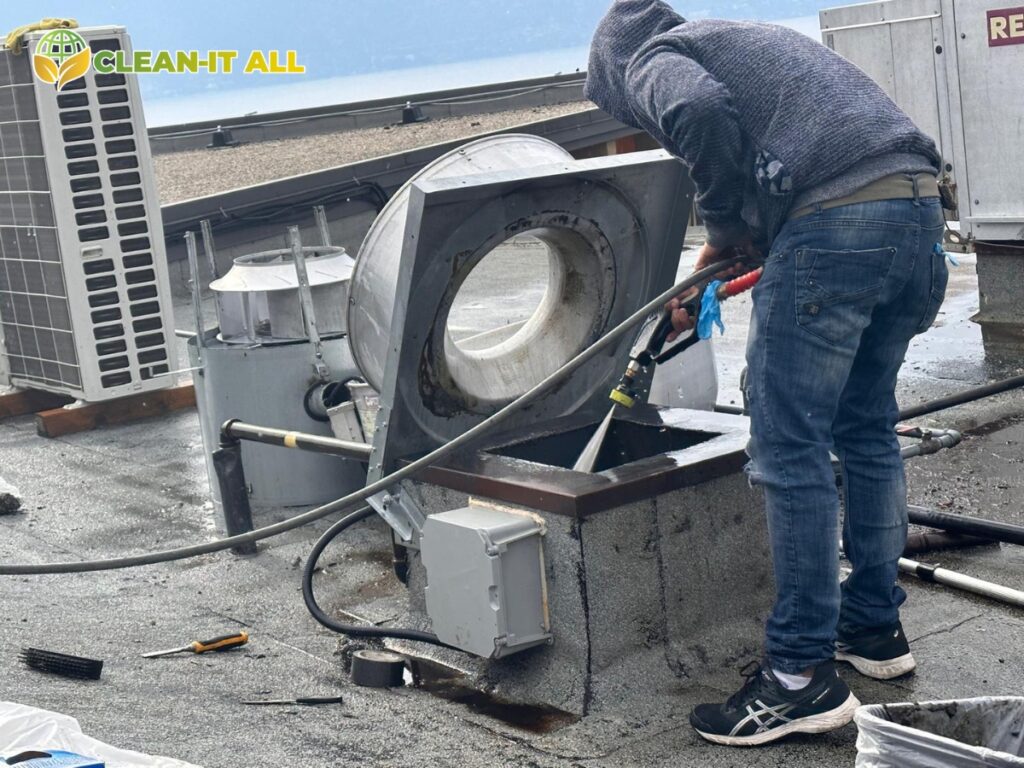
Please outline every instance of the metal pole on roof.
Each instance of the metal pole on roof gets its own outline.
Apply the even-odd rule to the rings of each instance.
[[[298,226],[290,226],[288,230],[288,238],[298,279],[299,294],[302,313],[308,338],[314,347],[315,359],[313,366],[321,381],[328,381],[330,374],[328,367],[324,361],[321,338],[318,330],[308,273],[299,230]]]
[[[190,230],[184,234],[188,259],[190,277],[192,301],[196,330],[196,338],[197,358],[200,364],[202,363],[204,343],[204,335],[205,327],[202,310],[202,298],[201,294],[202,284],[199,270],[195,234]]]
[[[213,237],[211,224],[209,219],[203,219],[200,223],[205,254],[209,264],[213,281],[221,277],[216,261],[215,252],[215,246]]]
[[[329,226],[324,205],[316,205],[313,209],[316,222],[320,235],[322,243],[325,247],[330,247],[331,243]]]

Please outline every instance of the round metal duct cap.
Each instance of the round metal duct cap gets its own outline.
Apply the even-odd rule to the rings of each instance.
[[[223,277],[210,283],[210,289],[222,293],[241,293],[292,290],[298,290],[298,278],[290,249],[279,249],[241,256],[235,259],[231,268]],[[343,247],[320,247],[303,247],[310,287],[340,282],[351,278],[354,262]]]
[[[589,256],[596,246],[592,235],[574,231],[560,222],[537,220],[517,234],[534,236],[548,247],[550,269],[548,289],[533,316],[509,337],[488,347],[454,342],[446,330],[443,344],[445,367],[467,399],[504,400],[526,391],[521,382],[534,378],[532,371],[553,369],[566,359],[563,351],[576,348],[588,334],[587,321],[576,315],[586,291],[578,291],[580,280],[592,289],[603,281],[598,264]],[[378,391],[382,389],[385,365],[391,340],[391,327],[411,185],[415,182],[556,164],[573,159],[568,152],[553,142],[531,135],[511,134],[480,139],[465,145],[435,160],[410,179],[389,201],[374,222],[359,251],[351,281],[348,315],[349,339],[355,361],[369,384]],[[504,241],[498,239],[453,275],[450,295],[446,296],[445,318],[464,279],[489,250]],[[581,297],[575,306],[564,301],[569,293]]]
[[[306,339],[306,328],[302,313],[298,279],[291,249],[279,249],[237,257],[228,273],[209,285],[216,295],[220,340],[230,343],[251,344],[285,343]],[[323,337],[346,332],[347,283],[352,275],[354,262],[343,247],[303,247],[318,329]]]

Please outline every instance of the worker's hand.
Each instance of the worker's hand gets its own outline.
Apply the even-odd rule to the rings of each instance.
[[[670,313],[673,330],[666,338],[666,343],[671,343],[683,333],[693,328],[696,324],[697,318],[691,317],[686,309],[681,308],[682,305],[693,299],[698,291],[694,290],[673,299],[666,306],[666,312]]]
[[[751,240],[747,238],[736,245],[723,248],[718,248],[706,242],[700,248],[694,270],[699,271],[716,263],[737,255],[745,254],[754,257],[759,256],[759,252],[754,246]],[[697,318],[691,317],[687,310],[680,308],[694,297],[699,292],[695,289],[672,300],[664,308],[671,316],[673,331],[666,339],[667,343],[671,343],[682,334],[694,328]],[[716,279],[725,280],[745,272],[743,265],[734,265],[715,275]]]
[[[694,271],[698,271],[726,259],[739,255],[747,255],[753,257],[759,257],[759,252],[749,237],[735,245],[723,248],[718,248],[706,242],[700,248]],[[740,274],[744,271],[742,265],[735,265],[716,275],[717,279],[723,279]]]

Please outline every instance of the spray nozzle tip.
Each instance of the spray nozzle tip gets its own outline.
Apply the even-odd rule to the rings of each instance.
[[[615,388],[611,392],[609,396],[611,400],[618,404],[631,409],[635,404],[635,397],[619,388]]]

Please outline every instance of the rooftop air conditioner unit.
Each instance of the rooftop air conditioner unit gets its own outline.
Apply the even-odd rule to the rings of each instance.
[[[882,0],[821,10],[820,19],[823,42],[866,72],[938,145],[943,157],[943,173],[958,185],[960,233],[977,241],[1018,241],[1024,239],[1024,153],[1021,148],[1024,95],[1024,12],[1018,3],[999,3],[986,0]],[[1011,318],[1020,312],[1017,306],[1006,306],[1005,313]],[[983,294],[993,291],[985,288],[985,276],[981,276]],[[1001,273],[997,279],[1006,280],[1009,273]]]
[[[173,317],[160,211],[138,85],[133,75],[98,73],[94,67],[59,90],[33,73],[33,54],[47,52],[60,58],[78,52],[86,43],[93,54],[101,50],[131,50],[128,36],[122,27],[100,27],[27,34],[21,53],[0,46],[0,337],[0,382],[65,394],[89,401],[100,401],[169,386],[173,381]]]

